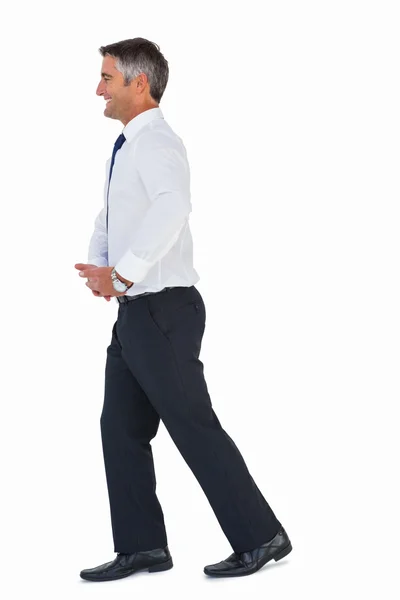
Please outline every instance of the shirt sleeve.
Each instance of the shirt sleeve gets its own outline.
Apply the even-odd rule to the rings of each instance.
[[[143,280],[153,265],[166,255],[176,242],[186,222],[191,211],[190,172],[185,147],[179,138],[173,138],[163,133],[153,131],[140,137],[137,142],[134,155],[135,166],[150,201],[150,205],[139,228],[131,241],[129,248],[115,266],[117,273],[132,282],[139,282]]]
[[[88,264],[94,264],[99,267],[108,266],[108,238],[106,224],[107,207],[104,200],[104,206],[97,216],[95,220],[93,233],[89,243],[88,256]],[[107,176],[108,170],[108,165],[109,161],[106,161],[105,169],[106,171],[106,175],[103,194],[104,199],[106,198],[106,193],[108,185],[108,180]]]
[[[88,264],[94,264],[99,267],[108,266],[108,239],[105,220],[106,218],[106,210],[104,207],[97,216],[95,220],[95,227],[89,244],[88,259]]]

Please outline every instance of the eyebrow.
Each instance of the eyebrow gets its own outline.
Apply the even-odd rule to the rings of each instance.
[[[113,76],[107,73],[103,72],[101,74],[102,77],[111,77]]]

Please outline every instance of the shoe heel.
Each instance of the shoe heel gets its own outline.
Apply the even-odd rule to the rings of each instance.
[[[148,568],[148,573],[155,572],[159,572],[168,570],[172,568],[173,566],[173,562],[171,557],[168,561],[154,565]]]
[[[274,556],[274,559],[276,562],[280,560],[286,556],[292,551],[292,546],[290,542],[289,545],[284,548],[284,549]]]

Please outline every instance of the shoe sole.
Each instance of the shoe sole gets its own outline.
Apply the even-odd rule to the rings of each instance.
[[[270,557],[252,569],[247,571],[238,573],[234,571],[230,572],[228,571],[225,573],[219,573],[207,572],[205,567],[204,569],[204,573],[209,576],[214,577],[236,577],[250,575],[256,572],[272,560],[274,560],[277,562],[287,556],[293,549],[290,542],[286,547],[276,554]]]
[[[138,572],[148,571],[149,573],[166,571],[173,567],[173,563],[172,558],[165,562],[141,568],[128,573],[121,574],[117,576],[103,577],[92,577],[86,574],[80,574],[81,578],[88,581],[97,582],[117,580],[133,575]]]

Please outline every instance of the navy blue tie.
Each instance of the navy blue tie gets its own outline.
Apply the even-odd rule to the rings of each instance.
[[[112,156],[110,169],[108,185],[107,198],[107,213],[106,217],[107,233],[108,231],[108,211],[109,213],[108,198],[109,190],[113,167],[114,165],[115,160],[115,156],[117,152],[122,146],[126,140],[126,139],[123,133],[121,133],[115,142]]]

